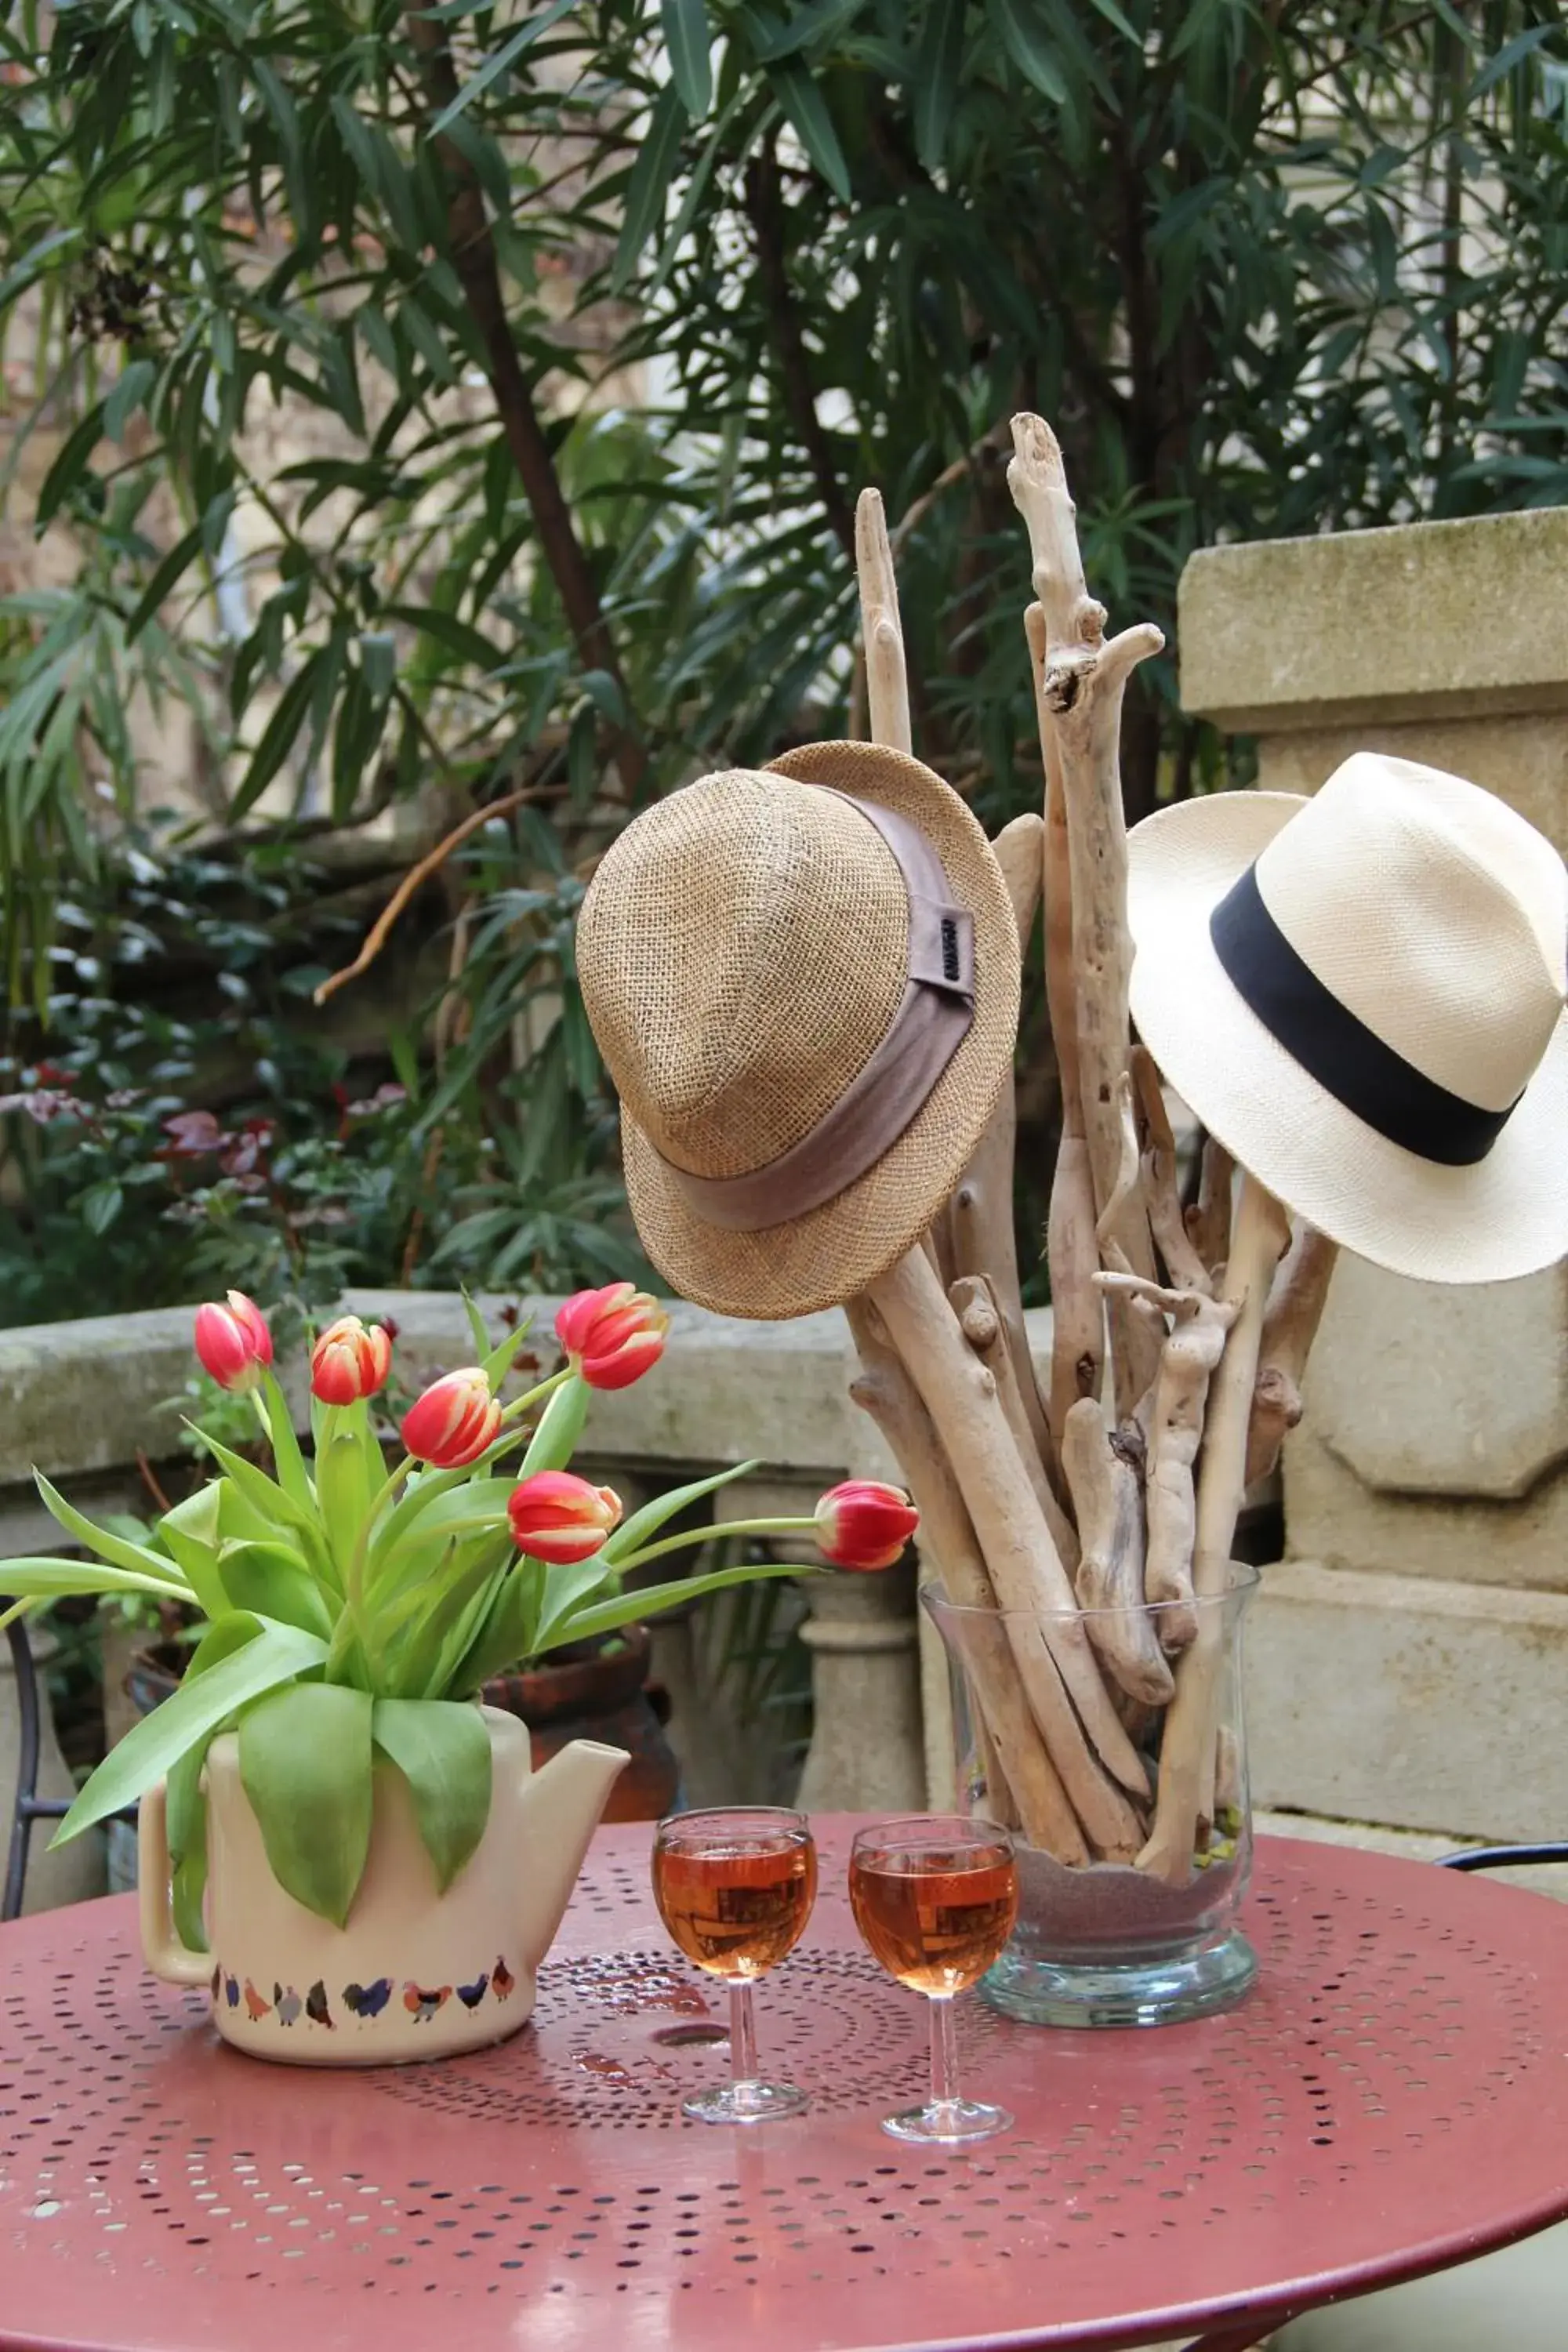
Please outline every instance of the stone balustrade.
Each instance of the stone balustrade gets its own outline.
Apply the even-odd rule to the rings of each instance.
[[[1357,1261],[1342,1261],[1310,1370],[1305,1422],[1285,1452],[1287,1559],[1268,1571],[1252,1630],[1253,1749],[1260,1800],[1368,1822],[1523,1839],[1568,1835],[1568,1752],[1557,1733],[1568,1654],[1568,1264],[1526,1281],[1462,1290],[1408,1282]],[[1258,739],[1260,787],[1311,793],[1352,750],[1370,748],[1453,771],[1500,794],[1564,849],[1568,842],[1568,512],[1560,509],[1205,551],[1188,562],[1180,594],[1181,683],[1185,708]]]

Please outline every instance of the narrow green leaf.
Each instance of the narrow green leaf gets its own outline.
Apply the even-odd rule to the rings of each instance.
[[[175,1928],[187,1948],[203,1952],[208,1948],[202,1907],[207,1875],[206,1805],[201,1780],[215,1728],[193,1743],[171,1767],[167,1775],[166,1831],[171,1866]],[[222,1617],[209,1627],[186,1661],[184,1680],[187,1682],[210,1669],[258,1637],[261,1629],[254,1616],[237,1614]]]
[[[492,1794],[491,1749],[484,1718],[473,1706],[446,1701],[377,1699],[373,1706],[372,1731],[374,1745],[388,1758],[407,1783],[423,1843],[434,1866],[438,1891],[444,1894],[476,1850],[487,1826]]]
[[[125,1595],[140,1592],[174,1601],[190,1600],[189,1591],[172,1577],[160,1578],[115,1567],[48,1556],[7,1557],[0,1565],[0,1591],[15,1601],[97,1594]],[[8,1610],[0,1623],[10,1621]]]
[[[672,1608],[739,1585],[783,1576],[798,1577],[816,1572],[795,1565],[763,1563],[724,1570],[632,1591],[560,1617],[547,1643],[541,1637],[540,1648],[561,1646],[564,1643],[589,1639]]]
[[[258,1637],[201,1675],[186,1683],[113,1748],[77,1797],[52,1843],[59,1844],[136,1801],[193,1744],[247,1703],[326,1659],[326,1643],[297,1628],[265,1621]]]
[[[93,453],[103,436],[103,401],[95,402],[61,446],[39,490],[34,520],[35,531],[41,532],[87,471]]]
[[[603,1589],[613,1571],[602,1552],[587,1561],[546,1567],[537,1627],[533,1638],[534,1655],[552,1648],[564,1637],[563,1629],[578,1617],[590,1596]]]
[[[365,1412],[363,1402],[356,1407],[330,1408],[321,1443],[318,1444],[315,1462],[318,1498],[332,1556],[341,1575],[348,1576],[367,1517],[371,1497],[366,1458],[360,1432],[350,1416]]]
[[[487,59],[477,74],[460,88],[456,98],[433,121],[428,134],[433,138],[439,135],[454,119],[488,89],[536,40],[577,5],[577,0],[552,0],[541,15],[529,20]]]
[[[1048,30],[1040,23],[1032,0],[989,0],[991,19],[1011,59],[1026,79],[1056,104],[1066,105],[1069,92],[1059,66],[1057,47]]]
[[[4,314],[25,290],[37,279],[47,257],[64,245],[79,241],[83,232],[79,226],[54,230],[40,239],[0,281],[0,314]]]
[[[704,118],[712,101],[711,35],[704,0],[662,0],[662,22],[674,84],[689,116],[695,121]]]
[[[762,1465],[760,1457],[659,1495],[635,1513],[610,1535],[603,1548],[605,1558],[614,1565],[637,1549],[681,1510],[719,1489],[722,1486],[754,1471]]]
[[[128,421],[157,378],[157,366],[152,360],[140,359],[132,362],[123,369],[105,400],[103,424],[105,436],[118,444],[121,442]]]
[[[316,1683],[280,1689],[248,1709],[238,1727],[239,1764],[242,1781],[262,1834],[269,1864],[279,1885],[306,1908],[342,1927],[346,1922],[363,1874],[374,1814],[372,1738],[373,1702],[368,1693],[332,1684]]]
[[[121,1569],[156,1579],[164,1584],[177,1587],[184,1580],[176,1563],[147,1547],[114,1534],[93,1522],[63,1497],[42,1473],[35,1472],[36,1487],[51,1515],[65,1530],[103,1559]]]
[[[661,94],[654,108],[628,182],[624,205],[623,223],[611,273],[612,289],[618,291],[628,283],[645,246],[662,222],[667,194],[689,119],[679,89],[673,84]]]
[[[160,1523],[161,1538],[188,1580],[205,1614],[212,1621],[220,1618],[230,1604],[218,1568],[222,1481],[210,1481],[163,1516]]]
[[[287,1398],[274,1372],[269,1368],[264,1371],[261,1392],[263,1409],[279,1484],[293,1503],[309,1520],[315,1512],[315,1498]]]
[[[518,1475],[522,1479],[542,1471],[566,1468],[584,1429],[592,1393],[580,1374],[574,1374],[550,1399],[525,1454]]]
[[[489,671],[500,667],[508,656],[479,630],[450,613],[430,606],[389,605],[384,609],[386,620],[402,622],[432,639],[465,661],[469,661]]]
[[[848,169],[836,128],[820,90],[809,68],[796,60],[769,68],[767,77],[786,115],[815,166],[846,205],[851,200],[851,186]]]
[[[1116,0],[1090,0],[1090,5],[1128,40],[1141,47],[1141,37]]]
[[[223,1590],[231,1607],[271,1618],[330,1639],[334,1621],[321,1591],[296,1551],[281,1542],[239,1541],[224,1544],[218,1564]]]
[[[308,715],[325,650],[319,648],[309,656],[282,692],[258,741],[229,808],[229,822],[236,823],[251,809],[275,778],[290,752]]]
[[[186,1424],[224,1469],[245,1501],[273,1527],[295,1529],[306,1534],[313,1532],[310,1516],[273,1480],[253,1464],[221,1443],[208,1432],[187,1421]]]
[[[947,135],[957,95],[963,54],[963,33],[966,0],[931,0],[921,35],[915,67],[914,128],[917,152],[927,171],[935,173],[945,165]]]

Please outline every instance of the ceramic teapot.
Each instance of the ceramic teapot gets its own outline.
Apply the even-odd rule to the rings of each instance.
[[[148,1967],[168,1982],[210,1987],[214,2025],[234,2046],[264,2058],[309,2064],[376,2064],[442,2055],[494,2042],[521,2028],[533,2011],[536,1972],[552,1940],[613,1782],[629,1759],[624,1750],[579,1739],[533,1773],[527,1728],[515,1717],[483,1707],[492,1755],[492,1800],[480,1844],[443,1895],[439,1894],[402,1775],[378,1757],[369,1858],[345,1927],[341,1928],[301,1906],[276,1882],[240,1776],[236,1737],[215,1739],[205,1764],[208,1822],[207,1954],[187,1949],[174,1928],[163,1783],[142,1799],[139,1836],[142,1937]]]

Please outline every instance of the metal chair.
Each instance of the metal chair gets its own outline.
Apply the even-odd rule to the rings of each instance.
[[[20,1916],[35,1822],[44,1820],[58,1821],[68,1811],[68,1801],[40,1798],[37,1792],[40,1755],[42,1696],[25,1621],[16,1620],[6,1627],[17,1698],[18,1720],[18,1768],[4,1885],[0,1897],[0,1924]],[[114,1817],[133,1823],[137,1810],[132,1806]],[[0,1594],[0,1612],[10,1605]]]
[[[1320,2311],[1294,2322],[1272,2339],[1276,2352],[1475,2352],[1489,2343],[1509,2347],[1509,2352],[1560,2352],[1568,2340],[1568,2223],[1452,2270]],[[1568,1862],[1568,1843],[1475,1848],[1440,1858],[1440,1866],[1468,1872]]]

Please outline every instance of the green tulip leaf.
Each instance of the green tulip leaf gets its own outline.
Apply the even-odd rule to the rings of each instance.
[[[659,1496],[637,1511],[613,1532],[603,1548],[605,1558],[613,1565],[638,1549],[682,1509],[709,1496],[726,1484],[752,1473],[760,1466],[760,1459],[743,1463]]]
[[[0,1628],[20,1615],[35,1601],[65,1597],[142,1593],[176,1601],[189,1601],[190,1591],[168,1576],[162,1578],[97,1563],[48,1556],[26,1556],[5,1559],[2,1570],[4,1590],[13,1605],[0,1614]]]
[[[474,1706],[444,1701],[381,1699],[374,1703],[373,1737],[374,1744],[403,1776],[408,1787],[422,1839],[435,1871],[438,1889],[443,1895],[477,1849],[487,1825],[491,1800],[491,1750],[485,1721]]]
[[[242,1615],[242,1621],[258,1626],[256,1634],[205,1672],[184,1681],[180,1688],[112,1748],[77,1797],[52,1842],[59,1844],[136,1801],[153,1783],[165,1776],[179,1758],[241,1707],[326,1659],[327,1643],[298,1627]]]
[[[365,1581],[367,1591],[397,1592],[413,1576],[422,1579],[434,1570],[451,1541],[483,1532],[503,1533],[507,1526],[507,1507],[515,1482],[510,1479],[468,1478],[427,1495],[424,1486],[399,1506],[370,1553]],[[410,1502],[422,1506],[418,1513],[401,1517]]]
[[[158,1579],[163,1584],[179,1586],[187,1580],[176,1560],[100,1527],[68,1502],[41,1473],[34,1472],[37,1491],[51,1515],[66,1531],[106,1562],[129,1571]]]
[[[750,1582],[784,1576],[798,1578],[820,1572],[796,1564],[763,1563],[719,1570],[626,1592],[603,1601],[559,1615],[547,1630],[542,1623],[538,1652],[570,1642],[586,1640],[670,1608]]]
[[[311,1515],[296,1503],[273,1479],[198,1425],[188,1421],[184,1423],[215,1458],[249,1505],[262,1515],[271,1527],[309,1530],[312,1524]]]
[[[341,1685],[316,1683],[278,1690],[247,1711],[239,1725],[239,1764],[242,1781],[261,1832],[269,1864],[279,1884],[304,1907],[341,1927],[346,1924],[367,1860],[373,1816],[372,1700],[367,1693]]]
[[[316,1484],[320,1507],[332,1557],[341,1574],[348,1575],[365,1526],[372,1494],[361,1430],[354,1423],[364,1419],[363,1402],[353,1407],[329,1409],[316,1454]]]
[[[299,1508],[310,1514],[314,1501],[310,1475],[306,1468],[289,1403],[274,1374],[269,1370],[264,1373],[261,1391],[263,1409],[281,1486]]]
[[[479,1359],[493,1394],[499,1392],[501,1383],[511,1370],[515,1359],[531,1329],[532,1318],[524,1318],[496,1347],[485,1349]]]
[[[218,1560],[222,1591],[230,1608],[252,1612],[329,1638],[333,1631],[333,1618],[320,1587],[296,1551],[276,1539],[263,1542],[249,1540],[223,1543]]]
[[[602,1590],[613,1571],[602,1552],[581,1563],[547,1566],[540,1614],[533,1638],[532,1654],[538,1654],[556,1645],[564,1636],[562,1629],[573,1621],[591,1595]],[[639,1617],[641,1608],[633,1608],[624,1622],[630,1622]]]
[[[203,1911],[207,1874],[206,1800],[201,1782],[208,1748],[221,1724],[201,1737],[172,1765],[167,1775],[166,1834],[171,1864],[174,1916],[176,1931],[188,1950],[208,1950]],[[253,1615],[234,1612],[209,1627],[186,1661],[184,1680],[187,1682],[209,1670],[258,1637],[260,1628]]]
[[[159,1524],[161,1538],[188,1580],[201,1608],[209,1620],[219,1618],[230,1604],[219,1572],[218,1559],[223,1481],[211,1481],[163,1515]]]
[[[522,1479],[543,1471],[564,1469],[569,1464],[584,1428],[592,1393],[580,1374],[575,1374],[552,1395],[524,1456],[519,1475]]]

